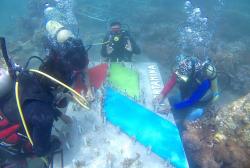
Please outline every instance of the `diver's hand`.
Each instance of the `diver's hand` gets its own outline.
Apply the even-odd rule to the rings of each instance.
[[[114,50],[112,46],[108,45],[107,46],[107,54],[111,54]]]
[[[171,112],[172,111],[172,107],[169,105],[167,105],[163,104],[165,105],[160,105],[158,110],[157,108],[157,113],[164,114],[166,115],[167,114]]]
[[[157,105],[158,105],[163,102],[164,98],[165,97],[161,94],[157,96],[153,101],[154,104]]]
[[[132,46],[130,40],[127,40],[127,44],[125,45],[125,49],[130,52],[132,52]]]
[[[87,100],[90,102],[94,101],[95,98],[92,92],[92,90],[90,87],[87,91],[86,96]]]
[[[56,95],[55,101],[55,105],[59,108],[65,108],[67,106],[70,99],[70,97],[69,93],[61,93],[63,92],[59,93]]]
[[[73,121],[71,117],[63,113],[62,114],[60,117],[63,122],[68,125],[72,125],[73,123]]]
[[[61,141],[60,140],[57,136],[53,135],[51,135],[50,144],[51,147],[49,153],[51,154],[58,150],[59,148],[60,150],[61,145]]]

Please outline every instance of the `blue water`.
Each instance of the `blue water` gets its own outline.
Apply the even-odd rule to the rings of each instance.
[[[87,41],[98,41],[102,39],[98,34],[102,33],[104,34],[107,27],[106,21],[110,19],[118,19],[128,24],[137,37],[139,37],[143,40],[148,40],[157,43],[168,43],[168,41],[172,41],[177,48],[179,44],[177,41],[179,39],[180,33],[178,30],[182,24],[186,22],[188,16],[184,8],[185,0],[181,0],[173,2],[172,0],[157,0],[153,1],[145,0],[130,0],[126,1],[118,0],[115,1],[111,0],[102,1],[98,0],[74,0],[74,13],[79,24],[79,29],[82,36]],[[211,0],[204,1],[196,0],[190,0],[194,8],[200,8],[202,13],[202,18],[208,18],[208,32],[212,32],[215,37],[221,40],[234,41],[246,37],[250,37],[250,18],[249,14],[250,8],[250,4],[248,0],[241,0],[237,1],[233,0]],[[25,25],[31,24],[39,27],[43,19],[44,0],[1,0],[0,4],[0,34],[12,39],[14,41],[19,40],[20,36],[23,32],[20,22],[26,21]],[[99,21],[89,17],[95,17],[100,19]],[[223,6],[219,5],[221,1],[224,1]],[[28,23],[29,20],[33,20],[35,17],[35,21]],[[175,54],[175,50],[170,52],[170,54]],[[21,18],[26,18],[22,21]],[[89,38],[89,33],[91,34]]]
[[[27,17],[27,0],[18,1],[10,0],[1,0],[0,5],[0,35],[4,36],[9,37],[17,36],[18,37],[13,39],[17,39],[21,33],[19,31],[20,28],[16,26],[18,25],[17,22],[23,17]]]
[[[188,164],[180,137],[179,132],[176,126],[170,122],[160,117],[154,113],[124,96],[119,93],[111,88],[107,88],[106,93],[104,105],[104,109],[107,120],[119,128],[131,137],[134,137],[139,142],[145,146],[151,148],[154,153],[155,153],[172,164],[177,168],[187,168]]]

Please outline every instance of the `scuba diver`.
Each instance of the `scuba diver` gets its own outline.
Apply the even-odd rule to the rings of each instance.
[[[219,98],[219,94],[217,80],[217,73],[215,67],[208,61],[203,62],[195,57],[186,57],[180,56],[179,59],[178,64],[175,70],[172,74],[170,79],[165,85],[161,93],[156,99],[157,102],[160,103],[163,101],[168,94],[174,87],[177,83],[179,89],[179,93],[174,96],[169,97],[169,102],[171,107],[173,111],[174,117],[177,125],[182,123],[186,121],[194,121],[202,116],[204,112],[204,107],[210,103],[215,101]]]
[[[14,88],[14,81],[10,76],[8,71],[1,67],[0,68],[0,157],[1,155],[0,166],[4,168],[10,166],[15,167],[27,167],[26,158],[29,157],[37,157],[48,156],[60,148],[60,140],[56,136],[52,136],[51,134],[53,122],[59,118],[61,118],[65,123],[70,124],[72,119],[58,110],[55,104],[56,100],[52,93],[41,83],[38,76],[26,71],[20,72],[17,78],[19,82],[20,104],[23,110],[23,114],[32,140],[32,144],[28,139],[19,114]]]
[[[83,44],[82,40],[78,38],[69,30],[56,20],[48,20],[46,23],[46,30],[48,34],[48,39],[46,42],[47,55],[43,63],[39,68],[40,70],[49,74],[61,81],[69,85],[73,85],[76,80],[82,80],[85,86],[84,90],[87,98],[91,101],[94,99],[88,76],[88,66],[89,62],[88,58],[88,54]],[[54,10],[56,10],[52,7],[47,7],[44,12],[45,14]]]
[[[132,55],[135,54],[140,54],[140,49],[134,40],[131,36],[128,31],[122,30],[121,25],[121,23],[116,21],[117,22],[112,22],[110,25],[110,30],[105,37],[103,41],[102,49],[101,50],[101,54],[105,59],[113,62],[120,61],[131,62],[132,60]]]
[[[49,19],[46,25],[46,30],[48,31],[50,40],[49,47],[49,53],[44,61],[39,57],[34,56],[29,59],[24,68],[16,65],[13,61],[9,59],[7,52],[4,38],[0,38],[2,53],[9,71],[0,66],[0,157],[0,168],[12,167],[17,168],[27,167],[26,157],[48,157],[48,160],[60,146],[60,140],[56,137],[51,135],[51,133],[54,121],[59,118],[67,124],[71,124],[71,118],[58,110],[57,108],[63,108],[68,104],[63,101],[70,96],[79,102],[78,103],[87,108],[87,100],[67,85],[71,85],[74,81],[74,76],[84,76],[85,82],[87,79],[87,70],[88,60],[87,53],[81,40],[76,38],[71,31],[65,28],[58,22]],[[29,62],[33,58],[37,58],[43,63],[39,66],[40,71],[32,69],[30,70],[27,69]],[[70,90],[73,95],[69,95],[63,87]],[[90,85],[86,85],[88,89]]]

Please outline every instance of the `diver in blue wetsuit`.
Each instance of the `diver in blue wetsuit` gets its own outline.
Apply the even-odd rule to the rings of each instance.
[[[215,67],[208,61],[203,62],[195,57],[183,57],[179,62],[169,81],[165,85],[161,93],[157,98],[158,103],[162,102],[167,95],[172,89],[177,84],[179,88],[179,93],[169,98],[169,102],[173,111],[174,116],[177,123],[184,120],[193,121],[199,118],[203,115],[204,111],[204,107],[210,103],[218,99],[219,95],[217,83],[217,75]]]

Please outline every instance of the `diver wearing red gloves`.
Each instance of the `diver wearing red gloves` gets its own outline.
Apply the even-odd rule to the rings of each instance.
[[[217,80],[217,75],[215,67],[208,61],[203,62],[195,57],[183,57],[179,62],[175,70],[172,74],[170,79],[165,85],[161,93],[157,98],[157,102],[161,103],[168,94],[177,84],[179,89],[180,94],[176,94],[175,96],[169,97],[169,102],[173,111],[175,119],[178,123],[178,120],[186,120],[193,121],[199,118],[203,115],[204,111],[204,107],[211,102],[217,100],[219,96]]]

